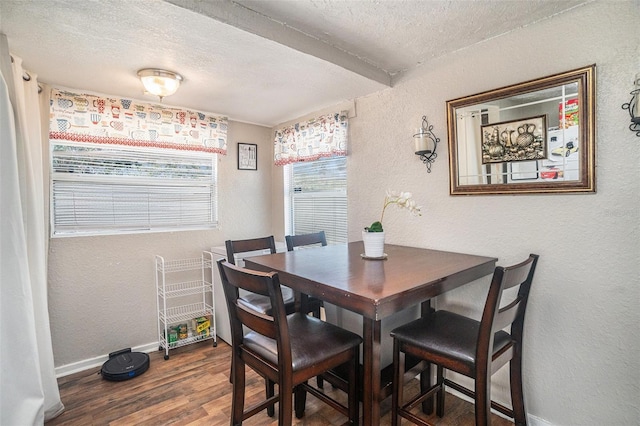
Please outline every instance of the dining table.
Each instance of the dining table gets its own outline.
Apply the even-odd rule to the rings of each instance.
[[[423,314],[429,308],[429,299],[493,273],[497,258],[476,255],[389,244],[385,244],[385,255],[377,260],[364,257],[363,241],[245,258],[245,266],[251,269],[269,272],[277,272],[281,281],[298,293],[307,296],[313,296],[362,317],[362,335],[363,340],[362,357],[362,421],[364,425],[378,425],[381,417],[381,401],[390,394],[391,384],[384,381],[381,360],[381,324],[384,319],[411,306],[422,305]]]

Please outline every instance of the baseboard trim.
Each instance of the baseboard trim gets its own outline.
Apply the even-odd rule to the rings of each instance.
[[[531,426],[554,426],[553,424],[546,421],[545,420],[527,413],[527,423]],[[446,387],[445,391],[459,398],[472,404],[474,403],[473,399],[468,397],[468,396],[457,391],[453,389]],[[513,421],[512,419],[502,413],[492,409],[492,413],[500,417]]]
[[[100,356],[57,367],[55,369],[56,378],[60,378],[68,375],[87,370],[100,366],[109,359],[107,354],[105,354]],[[132,348],[132,351],[148,353],[158,350],[159,343],[157,342],[146,344]]]
[[[553,426],[553,424],[546,421],[545,420],[535,416],[528,414],[527,416],[528,424],[532,426]]]

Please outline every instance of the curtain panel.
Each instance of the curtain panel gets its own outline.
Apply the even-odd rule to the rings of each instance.
[[[293,125],[276,131],[274,143],[274,164],[283,165],[299,162],[317,160],[322,157],[341,156],[347,156],[348,122],[346,111],[322,116],[305,122],[300,122]]]
[[[226,155],[227,146],[227,133],[228,121],[226,117],[214,116],[199,112],[133,101],[129,99],[73,93],[53,88],[51,95],[50,139],[59,139],[71,141],[136,146],[208,152]]]
[[[41,103],[38,94],[37,75],[24,71],[20,57],[10,57],[6,35],[0,33],[0,203],[0,283],[0,342],[0,358],[2,365],[0,372],[0,425],[40,425],[64,411],[59,392],[55,372],[48,307],[46,210],[43,160],[42,127],[46,128],[48,117],[42,122]]]

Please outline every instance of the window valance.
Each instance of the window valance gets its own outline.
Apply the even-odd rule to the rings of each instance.
[[[276,165],[282,165],[304,161],[314,161],[322,157],[341,156],[347,156],[348,120],[346,112],[325,115],[309,121],[297,123],[293,125],[276,131],[274,143],[274,161]]]
[[[226,154],[227,144],[227,118],[209,115],[199,112],[167,107],[159,105],[136,102],[129,99],[79,94],[53,89],[51,97],[50,139],[60,139],[72,141],[175,149]]]

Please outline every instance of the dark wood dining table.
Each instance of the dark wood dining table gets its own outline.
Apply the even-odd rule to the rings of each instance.
[[[387,244],[385,246],[386,260],[369,260],[362,257],[364,252],[362,241],[341,245],[335,245],[246,258],[245,265],[250,269],[278,272],[281,281],[296,291],[306,295],[312,296],[363,316],[362,333],[363,341],[362,372],[363,425],[378,425],[381,417],[380,403],[389,393],[390,386],[382,381],[381,350],[381,320],[408,307],[426,302],[436,296],[492,273],[495,267],[497,258]]]

